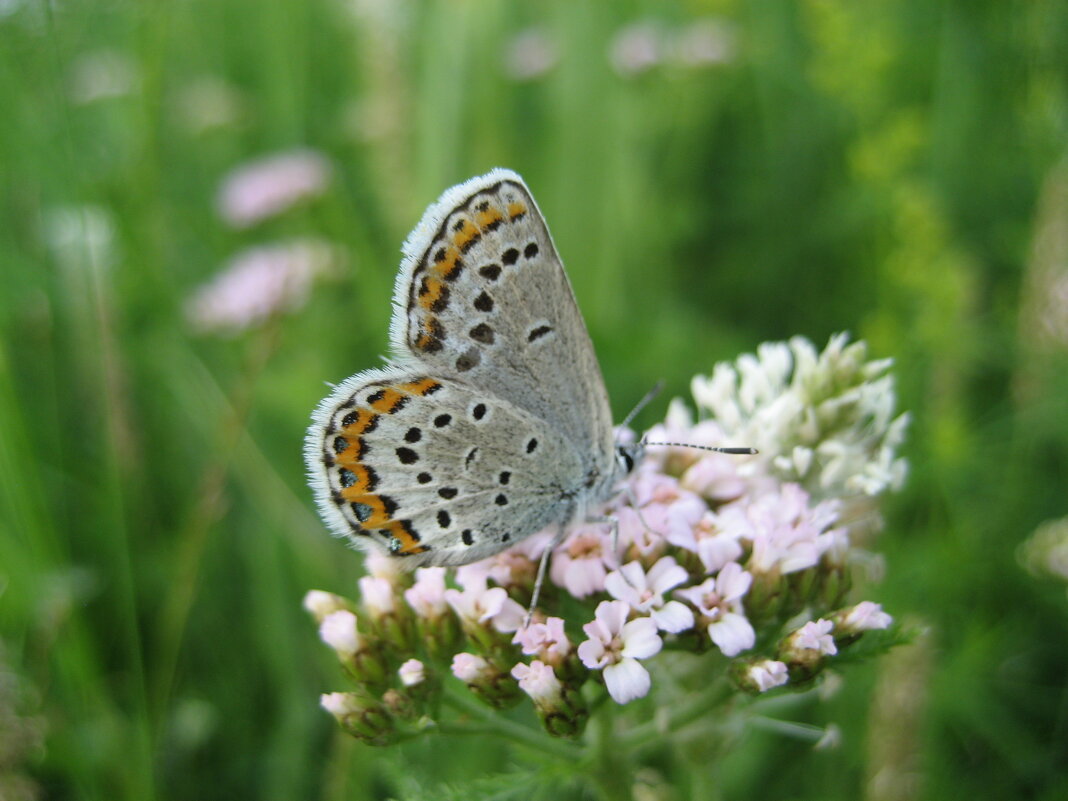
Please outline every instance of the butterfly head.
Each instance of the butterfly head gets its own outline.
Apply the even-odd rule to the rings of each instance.
[[[645,444],[641,441],[629,443],[620,443],[615,446],[615,457],[621,475],[625,476],[630,474],[636,465],[641,459],[644,452]]]

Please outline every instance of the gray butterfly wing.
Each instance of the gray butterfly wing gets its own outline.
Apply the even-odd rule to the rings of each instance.
[[[582,464],[576,449],[548,422],[490,392],[457,381],[392,367],[360,373],[341,384],[317,409],[305,444],[305,457],[321,514],[333,531],[364,550],[374,546],[405,560],[407,566],[465,564],[494,554],[553,523],[565,521],[574,511],[575,477],[582,475]]]
[[[404,244],[405,257],[396,283],[391,337],[401,362],[416,362],[431,374],[454,378],[488,391],[547,422],[567,440],[581,444],[585,451],[582,473],[611,471],[614,459],[611,413],[598,362],[570,285],[545,222],[523,180],[512,171],[498,169],[448,190],[428,211]]]

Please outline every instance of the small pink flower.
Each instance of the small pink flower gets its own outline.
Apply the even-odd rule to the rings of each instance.
[[[680,481],[682,487],[696,493],[707,500],[719,503],[731,501],[741,497],[748,488],[746,480],[739,473],[739,456],[711,452],[702,454],[700,458],[682,474]]]
[[[639,562],[631,562],[606,577],[605,588],[612,597],[626,603],[637,613],[650,616],[660,630],[676,633],[692,627],[694,623],[693,613],[688,607],[677,601],[665,601],[663,594],[686,581],[690,576],[671,556],[660,558],[647,574]]]
[[[675,531],[668,539],[672,544],[697,554],[707,572],[713,574],[719,572],[726,564],[738,560],[744,552],[736,532],[724,530],[720,525],[718,516],[712,512],[706,512],[691,529]]]
[[[317,152],[306,149],[298,149],[269,156],[237,168],[224,178],[217,200],[218,210],[225,221],[237,228],[246,228],[262,220],[280,213],[301,200],[323,194],[330,180],[332,169],[326,158]]]
[[[652,657],[663,647],[655,622],[648,618],[627,621],[629,606],[621,601],[604,601],[597,606],[594,622],[585,624],[583,628],[589,639],[579,645],[578,656],[589,669],[602,669],[606,686],[611,697],[618,703],[623,704],[648,694],[651,682],[648,672],[637,660]]]
[[[363,648],[363,640],[357,630],[357,616],[350,611],[342,609],[332,612],[325,616],[319,628],[319,634],[324,643],[330,647],[342,657],[352,657]]]
[[[409,659],[402,664],[398,670],[398,674],[403,685],[409,687],[422,683],[425,679],[425,667],[423,663],[416,659]]]
[[[838,651],[831,633],[835,626],[830,620],[820,619],[805,624],[794,632],[789,638],[794,649],[814,651],[821,655],[835,655]]]
[[[609,59],[614,69],[623,77],[631,77],[647,71],[663,62],[665,48],[664,33],[656,23],[646,21],[633,23],[617,31],[610,44]]]
[[[360,578],[358,582],[364,606],[372,617],[377,618],[394,612],[395,604],[393,586],[388,579],[380,577],[366,576]]]
[[[796,484],[785,484],[780,488],[727,505],[718,512],[721,527],[752,543],[752,555],[747,565],[752,572],[769,573],[776,571],[786,574],[816,566],[823,554],[838,543],[840,531],[827,529],[837,521],[838,507],[837,502],[825,501],[810,508],[808,494]]]
[[[572,646],[564,630],[564,621],[558,617],[549,617],[542,623],[533,623],[517,631],[512,643],[519,644],[524,655],[538,655],[540,659],[551,666],[558,667],[571,652]]]
[[[511,669],[511,675],[518,680],[519,687],[530,696],[535,705],[541,707],[553,707],[560,702],[562,695],[562,684],[556,676],[552,667],[538,660],[533,660],[529,666],[524,663],[518,663]]]
[[[715,578],[710,578],[700,585],[676,591],[675,595],[683,598],[695,606],[704,621],[709,621],[707,631],[712,640],[726,656],[732,657],[755,645],[755,632],[744,614],[741,599],[748,591],[752,582],[752,576],[737,564],[732,562],[724,567]]]
[[[644,561],[650,563],[656,559],[664,549],[665,542],[686,535],[707,510],[707,504],[695,494],[681,488],[676,479],[661,472],[654,462],[646,462],[630,481],[630,487],[638,504],[638,510],[628,506],[620,507],[616,513],[621,541],[625,546],[633,546]]]
[[[526,614],[526,610],[514,600],[508,597],[507,592],[502,588],[496,587],[483,590],[476,588],[460,591],[453,589],[447,589],[444,594],[446,602],[450,605],[458,616],[469,625],[485,625],[488,621],[498,632],[512,632],[519,628]]]
[[[451,666],[452,673],[459,679],[468,684],[477,682],[493,674],[494,670],[487,660],[480,656],[465,652],[461,652],[454,656]]]
[[[543,76],[555,66],[558,60],[558,54],[556,44],[543,29],[534,27],[522,31],[515,35],[507,45],[505,53],[505,69],[508,76],[517,81],[529,81]]]
[[[784,662],[773,660],[764,660],[750,665],[745,676],[759,692],[764,692],[775,687],[786,684],[789,680],[788,669]]]
[[[430,567],[416,569],[416,580],[412,587],[404,591],[404,597],[409,605],[419,617],[430,620],[435,620],[444,615],[448,608],[445,598],[445,577],[446,569],[441,567]]]
[[[580,599],[604,590],[604,581],[607,574],[606,564],[615,562],[615,558],[611,551],[611,537],[603,533],[599,527],[588,526],[578,529],[554,552],[550,568],[550,578],[555,584],[564,588],[572,595]]]

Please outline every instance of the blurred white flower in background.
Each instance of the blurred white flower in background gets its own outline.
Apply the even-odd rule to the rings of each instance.
[[[100,205],[63,205],[52,209],[45,213],[43,238],[58,263],[64,270],[73,271],[108,268],[115,262],[115,227],[112,213]]]
[[[322,154],[310,149],[298,149],[255,160],[235,169],[224,178],[218,194],[217,207],[222,218],[235,228],[245,228],[282,212],[302,200],[318,196],[324,193],[331,181],[332,165]]]
[[[1045,575],[1068,582],[1068,517],[1044,521],[1020,546],[1017,553],[1018,561],[1034,575]]]
[[[69,94],[72,102],[76,105],[85,105],[106,99],[126,96],[138,90],[140,82],[139,76],[134,62],[126,55],[117,51],[104,49],[85,54],[77,58],[72,64],[69,81]]]
[[[251,248],[236,255],[221,272],[195,292],[187,301],[185,310],[187,318],[197,329],[206,332],[230,331],[235,333],[263,322],[274,314],[299,308],[306,300],[315,279],[333,271],[340,261],[339,249],[319,240],[295,240],[288,242]]]
[[[230,83],[217,76],[202,76],[190,82],[179,90],[175,99],[175,109],[180,124],[191,133],[198,135],[214,130],[227,128],[238,124],[247,113],[247,102],[242,92]]]

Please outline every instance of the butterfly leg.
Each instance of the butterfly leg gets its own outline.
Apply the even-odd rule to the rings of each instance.
[[[648,524],[643,515],[637,498],[630,485],[624,485],[623,490],[628,502],[637,515],[638,519],[645,531],[658,537],[665,537],[664,533],[655,530]]]
[[[522,625],[524,629],[529,625],[534,611],[540,598],[540,594],[547,568],[548,563],[552,553],[564,540],[567,532],[567,525],[563,522],[558,525],[557,531],[553,538],[547,545],[541,556],[529,606]]]

